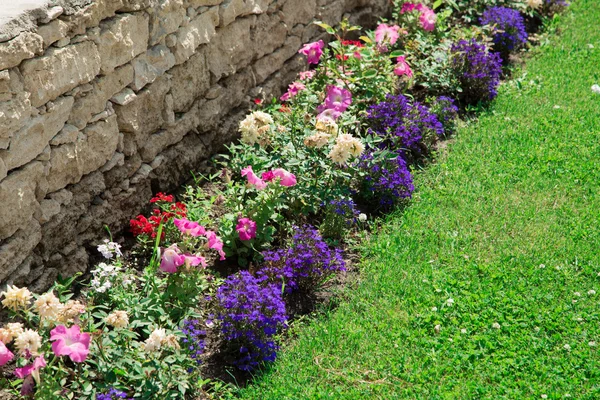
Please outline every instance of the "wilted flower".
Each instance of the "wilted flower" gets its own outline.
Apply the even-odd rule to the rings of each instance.
[[[50,291],[40,296],[34,303],[34,307],[40,316],[41,320],[56,320],[62,310],[63,306],[55,295],[52,291]]]
[[[330,135],[336,135],[339,129],[338,125],[333,118],[329,118],[323,115],[317,118],[315,126],[317,130],[326,133]]]
[[[21,368],[16,368],[14,373],[18,377],[22,379],[26,378],[27,376],[32,375],[37,383],[39,380],[39,370],[46,366],[46,362],[43,355],[36,358],[33,363],[25,366]]]
[[[58,356],[67,355],[74,362],[80,363],[85,361],[89,352],[89,348],[91,337],[89,333],[81,333],[79,325],[74,325],[70,328],[67,328],[63,325],[59,325],[50,332],[50,341],[52,341],[52,349],[55,355]]]
[[[122,310],[114,311],[107,316],[105,322],[107,324],[116,328],[126,328],[129,324],[129,320],[127,312]]]
[[[30,301],[32,297],[31,292],[26,288],[18,288],[15,286],[8,285],[6,291],[0,293],[0,295],[4,295],[4,300],[2,300],[2,305],[7,308],[16,311],[27,308]]]
[[[323,53],[324,43],[321,39],[317,42],[310,43],[304,45],[297,53],[303,54],[307,56],[307,62],[310,64],[318,64]]]
[[[32,355],[37,355],[38,351],[41,346],[41,336],[36,332],[30,329],[26,329],[21,333],[17,336],[14,343],[20,354],[27,354],[28,351]]]
[[[163,344],[165,344],[164,345],[173,349],[178,350],[181,348],[176,336],[172,334],[169,335],[165,337]]]

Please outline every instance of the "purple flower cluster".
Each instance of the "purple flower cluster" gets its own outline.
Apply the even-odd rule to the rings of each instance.
[[[402,151],[392,152],[375,150],[371,150],[363,155],[359,164],[360,168],[366,171],[365,181],[366,191],[370,196],[375,198],[383,209],[389,209],[399,200],[411,197],[414,190],[414,186],[411,173],[405,160]]]
[[[460,84],[462,90],[461,97],[464,102],[468,104],[475,104],[481,101],[489,101],[496,97],[502,71],[502,61],[500,55],[497,53],[488,52],[486,46],[477,42],[474,38],[469,41],[461,40],[452,46],[452,68]]]
[[[458,108],[452,98],[444,96],[438,96],[432,103],[430,107],[431,112],[435,114],[437,118],[441,123],[443,125],[444,131],[447,134],[453,133],[455,130],[456,121],[458,117]]]
[[[203,354],[205,347],[205,343],[204,339],[206,335],[206,331],[202,329],[201,330],[202,324],[198,319],[187,319],[183,321],[183,326],[181,330],[185,337],[181,339],[183,345],[182,347],[197,364],[201,364],[201,355]]]
[[[443,127],[436,117],[427,107],[416,101],[410,102],[408,98],[401,94],[396,96],[388,94],[385,101],[372,106],[368,109],[368,117],[371,125],[370,133],[378,135],[385,138],[387,147],[391,150],[397,150],[401,148],[408,149],[418,152],[422,151],[422,143],[424,139],[431,139],[443,134]]]
[[[127,394],[114,388],[111,388],[107,393],[103,394],[97,394],[96,396],[96,400],[110,400],[127,399]],[[133,400],[131,398],[127,400]]]
[[[217,319],[221,321],[221,328],[226,340],[237,346],[239,352],[236,366],[242,370],[249,371],[255,369],[262,361],[275,361],[278,346],[273,339],[278,330],[286,328],[287,315],[284,301],[283,301],[280,286],[266,282],[266,278],[257,278],[246,271],[242,271],[227,278],[223,285],[219,287],[217,294]]]
[[[282,282],[287,293],[298,290],[308,292],[316,287],[335,272],[345,270],[345,263],[341,250],[337,248],[332,249],[324,240],[317,229],[309,225],[305,225],[301,227],[295,227],[296,232],[293,237],[289,248],[263,252],[264,265],[258,273],[258,276],[281,287]]]
[[[485,10],[480,20],[481,25],[494,25],[494,33],[492,38],[494,43],[494,50],[499,52],[505,61],[508,61],[508,57],[509,53],[526,43],[528,36],[525,29],[524,19],[519,11],[505,7],[491,7]]]

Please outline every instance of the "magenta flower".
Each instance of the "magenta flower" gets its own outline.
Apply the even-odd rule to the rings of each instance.
[[[381,44],[387,42],[392,45],[396,43],[400,35],[399,32],[400,29],[398,25],[389,26],[386,24],[380,24],[375,31],[375,38],[377,43]]]
[[[248,183],[255,186],[257,189],[261,190],[265,188],[266,188],[267,184],[256,175],[253,171],[251,166],[249,166],[241,170],[241,175],[247,177]]]
[[[324,43],[321,39],[317,42],[310,43],[304,45],[297,53],[303,54],[307,56],[307,62],[310,64],[318,64],[323,53]]]
[[[332,109],[340,112],[344,112],[349,106],[352,102],[352,95],[350,91],[346,89],[331,85],[328,85],[327,90],[327,95],[324,105],[326,109]]]
[[[185,218],[179,219],[175,218],[174,221],[175,226],[183,233],[192,236],[196,237],[204,235],[206,231],[204,227],[197,222],[191,221]]]
[[[208,239],[207,248],[216,250],[219,254],[220,256],[220,260],[225,260],[225,254],[223,250],[223,245],[224,245],[221,239],[217,236],[215,232],[211,231],[207,231],[205,236]]]
[[[422,11],[421,16],[420,14],[419,20],[423,29],[426,31],[432,31],[435,29],[435,25],[437,17],[433,10],[430,9],[424,6],[421,11]]]
[[[293,82],[293,83],[289,85],[288,90],[285,94],[280,97],[281,102],[282,101],[287,101],[294,97],[301,91],[306,89],[306,86],[300,82]]]
[[[300,80],[309,80],[313,78],[316,72],[314,70],[310,70],[308,71],[303,71],[299,73],[299,76]]]
[[[280,184],[283,186],[288,187],[295,186],[297,182],[296,179],[295,175],[283,169],[279,168],[272,170],[274,176],[280,178]]]
[[[39,369],[40,369],[46,366],[46,362],[43,355],[36,358],[33,363],[25,366],[21,368],[16,368],[14,372],[17,377],[23,379],[32,374],[38,383],[39,381]]]
[[[184,259],[184,264],[188,266],[195,266],[202,265],[202,267],[206,268],[207,266],[206,260],[204,257],[193,255],[185,254],[183,255]]]
[[[274,175],[273,171],[267,171],[262,174],[262,179],[266,182],[270,182],[274,180],[275,179],[275,175]]]
[[[77,363],[84,362],[89,352],[89,347],[91,338],[89,333],[81,333],[79,325],[74,325],[68,329],[63,325],[59,325],[50,332],[50,341],[53,341],[52,345],[52,349],[55,355],[58,356],[67,355],[72,361]]]
[[[236,227],[236,231],[237,231],[241,240],[244,241],[250,240],[256,237],[256,233],[257,227],[256,222],[248,218],[240,218]]]
[[[400,14],[403,14],[407,12],[411,12],[416,9],[419,10],[421,6],[419,3],[419,5],[411,3],[404,3],[400,11]]]
[[[164,250],[162,254],[160,268],[163,271],[169,273],[177,273],[177,268],[185,263],[186,259],[184,255],[180,254],[177,244],[173,244]]]
[[[14,358],[14,354],[8,349],[2,341],[0,341],[0,366],[3,366]]]
[[[405,60],[405,56],[399,56],[397,59],[397,64],[394,70],[394,73],[399,76],[405,75],[409,78],[413,76],[413,72],[408,64]]]

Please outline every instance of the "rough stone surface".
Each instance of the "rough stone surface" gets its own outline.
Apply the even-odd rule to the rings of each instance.
[[[17,0],[0,7],[0,205],[0,285],[8,282],[40,290],[46,289],[60,273],[64,276],[88,269],[89,250],[105,237],[103,225],[108,225],[117,238],[129,220],[147,206],[149,198],[157,191],[172,191],[191,178],[191,172],[237,137],[237,127],[256,97],[268,99],[280,96],[299,71],[307,67],[305,58],[296,53],[303,43],[327,37],[311,20],[320,19],[335,25],[347,13],[355,22],[372,23],[389,9],[389,0]]]

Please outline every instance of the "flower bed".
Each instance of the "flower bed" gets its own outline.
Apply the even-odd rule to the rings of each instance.
[[[172,195],[159,194],[150,201],[154,207],[150,216],[141,215],[131,221],[131,231],[139,241],[130,257],[124,257],[119,244],[108,240],[97,248],[106,260],[91,271],[91,281],[75,282],[76,277],[58,281],[49,292],[36,296],[24,288],[8,287],[1,300],[11,320],[0,329],[0,366],[7,372],[0,382],[22,394],[42,399],[192,398],[211,386],[203,368],[209,351],[226,355],[231,367],[248,372],[276,359],[279,339],[297,313],[309,311],[295,304],[314,299],[314,293],[347,267],[342,248],[351,234],[367,227],[374,217],[408,201],[414,190],[412,172],[434,149],[437,143],[454,132],[459,111],[494,99],[502,71],[502,60],[526,44],[525,17],[548,15],[563,4],[559,2],[530,0],[519,4],[519,10],[504,8],[504,1],[491,1],[473,25],[464,22],[475,14],[471,1],[459,0],[456,9],[436,3],[397,3],[395,18],[362,35],[360,28],[343,21],[338,29],[318,23],[333,39],[327,45],[322,41],[306,44],[299,52],[306,56],[308,67],[279,100],[256,99],[257,109],[239,123],[240,142],[230,145],[228,153],[215,158],[215,174],[203,178],[204,185],[189,187],[179,203]],[[235,270],[228,276],[216,271]]]

